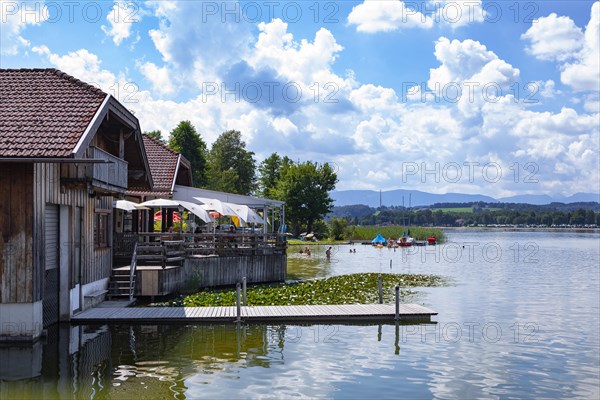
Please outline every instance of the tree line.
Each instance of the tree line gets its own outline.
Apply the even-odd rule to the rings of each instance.
[[[575,226],[596,225],[600,226],[600,213],[593,211],[599,205],[592,202],[590,208],[581,207],[570,211],[549,208],[544,206],[527,205],[518,209],[508,209],[500,208],[498,204],[493,204],[493,208],[482,208],[474,207],[469,210],[447,210],[431,208],[427,208],[408,210],[401,207],[381,207],[376,209],[361,205],[334,207],[328,217],[330,224],[332,219],[345,219],[349,225],[404,225],[409,224],[419,226],[447,226],[480,225],[518,225],[559,226],[570,225]],[[456,209],[469,208],[463,204]]]
[[[257,166],[254,152],[248,151],[239,131],[231,130],[222,133],[209,149],[207,145],[190,121],[181,121],[170,133],[168,139],[164,140],[160,131],[145,132],[149,136],[166,144],[190,161],[194,187],[244,195],[255,195],[285,202],[285,222],[280,221],[279,225],[285,224],[293,234],[298,235],[303,231],[314,231],[317,224],[323,224],[322,219],[332,208],[333,200],[328,193],[334,189],[338,179],[332,167],[328,163],[322,164],[310,161],[295,162],[288,157],[273,153]]]

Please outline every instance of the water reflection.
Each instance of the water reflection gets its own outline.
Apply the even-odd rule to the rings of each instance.
[[[458,260],[443,252],[443,248],[418,250],[438,253],[404,253],[355,245],[357,253],[348,253],[348,247],[337,246],[330,263],[326,263],[323,247],[314,249],[310,260],[290,255],[291,275],[309,277],[357,272],[383,272],[391,268],[393,272],[434,273],[452,278],[456,286],[418,289],[424,294],[419,301],[439,312],[436,324],[410,325],[245,325],[155,326],[101,326],[63,327],[51,330],[45,342],[0,347],[0,398],[141,398],[252,398],[256,397],[399,398],[600,398],[600,335],[600,243],[598,234],[542,234],[535,232],[491,232],[469,231],[450,234],[450,241],[457,244],[480,243],[472,258],[466,252]],[[502,253],[496,260],[481,251],[486,243],[498,245]],[[535,258],[523,257],[527,242],[538,244]]]
[[[270,382],[278,395],[291,395],[301,390],[306,395],[315,396],[335,390],[335,382],[352,382],[356,377],[365,376],[362,368],[381,368],[388,361],[400,355],[401,331],[412,325],[381,325],[371,326],[349,325],[230,325],[169,326],[165,325],[145,326],[85,326],[73,327],[58,325],[52,327],[45,341],[23,347],[4,347],[0,352],[3,360],[12,359],[12,364],[3,362],[0,390],[3,399],[44,398],[139,398],[140,393],[146,393],[153,398],[171,398],[222,397],[226,390],[234,390],[243,396],[254,397]],[[373,357],[372,348],[355,348],[357,338],[378,344],[382,352]],[[318,356],[325,351],[326,359]]]

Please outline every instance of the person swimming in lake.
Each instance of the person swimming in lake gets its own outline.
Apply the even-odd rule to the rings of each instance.
[[[306,247],[304,253],[305,251],[305,254],[309,257],[311,256],[311,252],[309,248],[310,247]]]

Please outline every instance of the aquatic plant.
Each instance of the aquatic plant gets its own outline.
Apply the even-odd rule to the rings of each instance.
[[[247,305],[308,305],[331,304],[366,304],[378,302],[377,273],[360,273],[299,282],[274,285],[260,285],[248,287],[247,294]],[[417,292],[407,288],[444,286],[448,283],[445,278],[433,275],[409,274],[382,274],[383,301],[387,303],[394,301],[394,288],[397,284],[401,288],[400,292],[402,299],[416,294]],[[236,289],[226,289],[224,290],[207,290],[185,297],[159,304],[163,306],[232,306],[236,304]]]

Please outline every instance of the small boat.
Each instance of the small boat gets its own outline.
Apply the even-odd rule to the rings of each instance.
[[[427,241],[423,240],[415,240],[413,243],[414,246],[425,246],[429,243]]]
[[[374,247],[381,248],[385,245],[387,241],[386,240],[380,233],[373,239],[371,243],[372,243]]]
[[[403,247],[409,247],[413,245],[414,243],[414,238],[413,238],[409,236],[403,236],[399,238],[397,242],[398,246]]]
[[[409,247],[413,245],[414,240],[415,239],[410,236],[410,214],[409,212],[408,221],[408,232],[404,231],[404,224],[405,220],[404,211],[406,210],[404,207],[404,197],[402,197],[403,217],[402,215],[403,223],[403,233],[402,237],[399,238],[397,242],[398,246],[403,247]],[[411,195],[409,192],[409,210],[411,206]]]
[[[437,240],[434,236],[432,237],[427,238],[427,241],[428,245],[435,245],[437,241]]]

